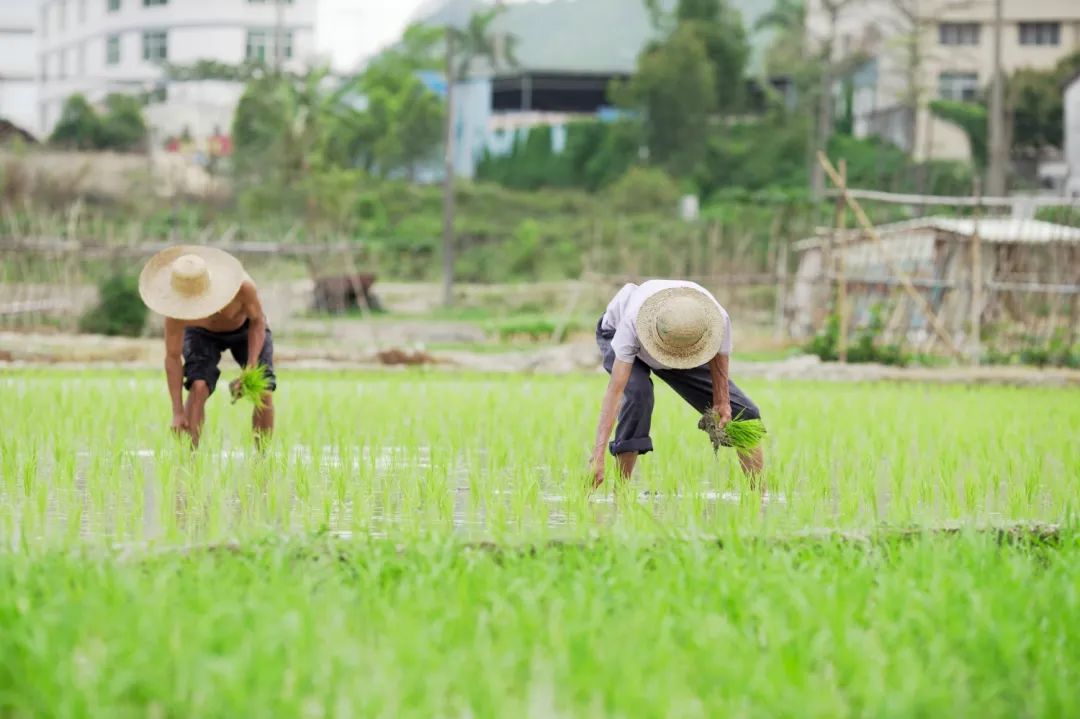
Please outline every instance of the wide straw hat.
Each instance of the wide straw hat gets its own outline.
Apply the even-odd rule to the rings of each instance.
[[[219,249],[204,246],[182,245],[166,249],[153,256],[144,266],[139,279],[139,293],[146,305],[155,312],[173,319],[192,320],[206,318],[227,306],[237,294],[245,277],[244,268],[235,257]]]
[[[689,369],[704,365],[715,357],[723,343],[726,325],[722,311],[713,299],[703,292],[691,287],[677,287],[659,291],[645,300],[637,316],[636,327],[642,347],[652,357],[665,366],[675,369]]]

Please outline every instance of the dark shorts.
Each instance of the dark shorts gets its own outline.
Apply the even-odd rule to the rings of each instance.
[[[634,452],[643,454],[654,450],[650,434],[652,413],[654,405],[654,394],[651,376],[654,374],[666,383],[700,414],[713,404],[713,385],[708,365],[686,370],[655,369],[635,358],[620,407],[614,440],[608,446],[613,455]],[[760,419],[761,415],[757,405],[734,383],[729,380],[729,397],[733,416],[742,419]],[[604,369],[611,374],[616,356],[610,344],[615,332],[602,329],[599,322],[596,329],[596,340],[601,352]]]
[[[248,359],[248,340],[249,322],[245,322],[240,328],[231,332],[223,333],[214,332],[198,327],[186,327],[184,334],[183,349],[184,371],[184,387],[189,391],[195,381],[202,380],[206,382],[212,395],[220,375],[219,364],[223,353],[228,350],[241,367],[246,366]],[[259,357],[259,363],[265,366],[271,392],[276,389],[276,377],[273,364],[273,344],[271,330],[267,328],[263,347]]]

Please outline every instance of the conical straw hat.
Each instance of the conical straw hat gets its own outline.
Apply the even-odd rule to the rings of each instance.
[[[235,257],[219,249],[203,246],[182,245],[163,250],[151,258],[143,268],[139,281],[139,292],[145,304],[153,311],[170,318],[185,320],[194,320],[208,317],[226,307],[237,294],[245,277],[242,265]]]
[[[640,342],[644,350],[661,364],[674,369],[689,369],[706,364],[715,357],[723,343],[726,325],[723,313],[714,300],[703,292],[691,287],[678,287],[661,290],[645,300],[637,316],[636,326]]]

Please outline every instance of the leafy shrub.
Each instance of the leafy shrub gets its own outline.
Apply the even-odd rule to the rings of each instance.
[[[884,326],[879,308],[875,308],[871,313],[870,321],[866,327],[857,333],[847,347],[847,362],[852,363],[874,363],[897,366],[906,366],[910,359],[897,344],[881,345],[877,341]],[[828,317],[824,330],[812,339],[805,347],[806,352],[817,356],[824,361],[837,361],[839,357],[838,351],[839,337],[839,318],[834,314]]]
[[[76,94],[69,97],[64,104],[60,120],[49,139],[52,144],[75,150],[105,150],[128,151],[143,149],[147,136],[147,130],[142,114],[140,99],[122,94],[111,94],[105,98],[104,114],[99,114],[83,95]]]
[[[104,280],[99,286],[99,302],[80,319],[80,330],[87,333],[100,334],[112,336],[140,336],[143,330],[148,312],[138,292],[138,278],[133,274],[117,273]]]
[[[661,214],[673,215],[677,212],[680,194],[679,185],[663,170],[633,167],[606,192],[613,210],[627,214],[649,212]]]

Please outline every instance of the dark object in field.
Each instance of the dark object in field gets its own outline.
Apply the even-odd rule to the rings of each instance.
[[[375,274],[348,274],[343,275],[319,277],[315,279],[314,293],[314,309],[319,312],[341,314],[358,307],[374,312],[381,312],[382,308],[372,289],[376,279]]]
[[[741,420],[737,418],[730,421],[724,427],[720,427],[718,421],[718,413],[711,408],[705,411],[697,426],[708,434],[715,452],[721,447],[732,447],[742,450],[754,449],[761,444],[766,433],[763,422],[759,419]]]
[[[434,364],[438,361],[428,353],[421,351],[416,351],[411,353],[396,349],[381,351],[377,355],[380,362],[385,365],[417,365]]]

